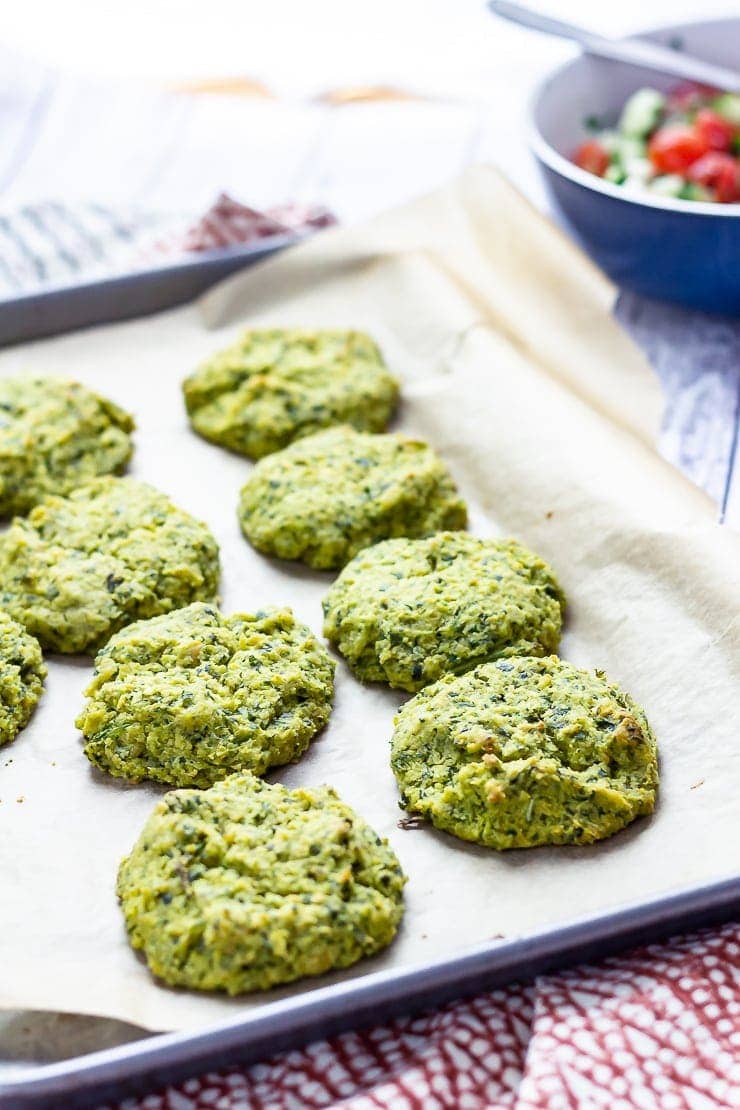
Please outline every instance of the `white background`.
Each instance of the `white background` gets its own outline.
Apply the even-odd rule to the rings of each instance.
[[[563,54],[563,48],[550,40],[521,32],[488,15],[483,0],[210,0],[136,0],[128,3],[87,0],[25,0],[4,5],[0,41],[40,59],[100,76],[145,78],[157,83],[200,77],[246,75],[263,80],[278,94],[307,96],[337,84],[387,81],[443,95],[487,98],[496,94],[510,101],[508,75],[520,66],[529,71]],[[541,10],[608,33],[621,34],[666,23],[738,13],[734,3],[697,4],[696,0],[609,0],[600,4],[582,0],[552,0],[533,4]]]

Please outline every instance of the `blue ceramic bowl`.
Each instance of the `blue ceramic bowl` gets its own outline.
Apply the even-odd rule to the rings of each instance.
[[[617,284],[650,297],[667,300],[712,312],[740,315],[740,204],[730,205],[685,201],[628,191],[577,168],[569,158],[587,135],[584,122],[590,115],[613,123],[630,93],[645,85],[669,90],[678,80],[635,67],[584,55],[558,69],[536,90],[531,109],[531,144],[553,202],[586,251]],[[674,26],[641,36],[732,68],[740,68],[740,17]]]

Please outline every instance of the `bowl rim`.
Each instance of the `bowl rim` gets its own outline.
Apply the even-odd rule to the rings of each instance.
[[[711,201],[693,201],[634,192],[583,170],[557,151],[543,136],[536,122],[536,110],[554,80],[580,61],[587,54],[580,52],[575,56],[562,63],[541,78],[529,96],[527,116],[528,144],[536,158],[556,173],[593,192],[605,195],[628,204],[670,212],[683,213],[716,218],[740,218],[740,201],[727,204]],[[740,22],[737,15],[723,18],[685,21],[677,24],[665,24],[623,37],[627,39],[639,39],[650,38],[662,32],[677,32],[691,28],[732,23],[737,26]]]

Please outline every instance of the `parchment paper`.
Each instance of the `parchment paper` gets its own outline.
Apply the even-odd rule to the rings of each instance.
[[[248,322],[359,326],[374,333],[405,385],[399,426],[428,438],[448,460],[474,510],[472,528],[484,534],[516,534],[554,564],[571,601],[562,653],[578,664],[603,667],[645,706],[660,741],[663,783],[657,813],[599,846],[500,853],[479,849],[425,828],[402,830],[387,748],[398,694],[358,684],[339,663],[336,704],[330,725],[300,763],[273,776],[289,784],[330,782],[393,844],[409,876],[405,924],[392,949],[342,977],[453,955],[496,935],[512,937],[738,871],[739,787],[738,539],[713,523],[713,506],[653,451],[660,401],[650,370],[610,318],[613,288],[493,171],[478,168],[449,189],[355,230],[337,230],[228,281],[195,306],[8,351],[0,355],[0,373],[47,372],[78,377],[136,412],[139,425],[132,473],[152,482],[211,525],[223,549],[222,601],[226,611],[287,602],[318,633],[328,576],[270,561],[254,553],[238,532],[234,505],[250,463],[203,442],[187,429],[179,381],[204,356]],[[30,727],[0,754],[0,1006],[106,1015],[155,1029],[197,1027],[273,998],[328,983],[331,977],[240,1001],[170,990],[156,984],[127,944],[114,893],[115,872],[160,791],[151,785],[127,786],[90,769],[73,724],[91,668],[85,660],[53,658],[43,701]]]

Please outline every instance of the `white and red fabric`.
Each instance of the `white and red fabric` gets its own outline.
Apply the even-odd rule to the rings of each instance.
[[[422,1017],[397,1021],[362,1033],[348,1033],[249,1067],[187,1080],[182,1085],[121,1104],[120,1110],[296,1110],[325,1107],[347,1110],[642,1110],[704,1110],[740,1107],[740,925],[731,924],[572,970],[463,1001]]]

